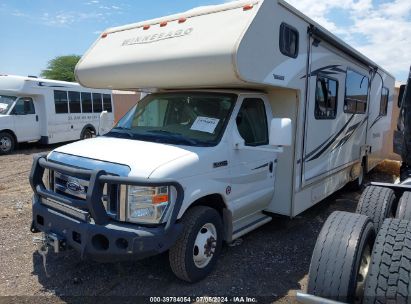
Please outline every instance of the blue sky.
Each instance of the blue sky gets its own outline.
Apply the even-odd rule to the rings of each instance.
[[[103,30],[109,27],[127,24],[184,11],[194,7],[221,3],[225,0],[157,0],[143,1],[123,0],[119,1],[109,0],[0,0],[0,33],[2,40],[0,51],[0,73],[23,75],[39,75],[40,71],[46,67],[48,61],[56,56],[71,54],[83,54]],[[411,0],[287,0],[293,5],[381,65],[394,74],[398,80],[405,80],[411,61]]]

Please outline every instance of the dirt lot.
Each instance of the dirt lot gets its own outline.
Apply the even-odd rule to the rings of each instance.
[[[149,296],[264,296],[262,302],[294,302],[295,291],[305,288],[311,253],[317,236],[327,216],[334,210],[354,211],[360,192],[350,192],[346,187],[293,220],[283,217],[274,218],[272,222],[247,235],[233,246],[224,246],[217,268],[210,276],[201,282],[191,285],[177,280],[170,271],[166,254],[141,261],[111,264],[100,264],[89,261],[82,261],[76,253],[71,251],[58,255],[51,254],[48,259],[48,270],[50,277],[45,276],[41,258],[32,242],[33,235],[29,230],[31,219],[31,191],[28,180],[33,154],[46,151],[51,148],[37,148],[33,145],[25,145],[13,155],[0,157],[0,296],[13,296],[0,298],[0,303],[15,301],[31,303],[36,302],[48,303],[53,302],[84,302],[85,298],[80,298],[76,296],[102,296],[99,301],[111,301],[120,302],[130,296],[144,295]],[[394,176],[390,173],[382,173],[375,170],[371,175],[372,179],[377,180],[391,181]]]

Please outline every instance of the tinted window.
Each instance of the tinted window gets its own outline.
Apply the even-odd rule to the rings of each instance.
[[[236,120],[238,130],[241,136],[245,141],[245,145],[251,146],[266,145],[268,144],[268,134],[267,119],[265,110],[265,106],[263,100],[255,98],[249,98],[244,100],[241,107]]]
[[[281,53],[289,57],[295,58],[298,56],[299,40],[299,34],[297,30],[289,25],[284,23],[282,23],[280,27],[280,42],[279,40],[280,49]]]
[[[62,113],[68,113],[68,106],[67,93],[68,92],[64,91],[55,90],[54,93],[55,107],[55,111],[57,114]]]
[[[91,93],[86,93],[82,92],[81,94],[82,108],[82,112],[85,113],[92,113],[92,106]]]
[[[368,91],[369,79],[365,76],[351,70],[347,70],[346,81],[346,87],[344,105],[344,112],[349,113],[357,113],[362,114],[366,112],[367,108]]]
[[[316,84],[316,92],[315,115],[315,119],[335,119],[337,112],[337,107],[338,85],[338,81],[322,76],[318,76]]]
[[[96,113],[102,112],[102,95],[99,93],[94,93],[92,94],[93,98],[93,112]]]
[[[380,116],[386,116],[387,114],[388,104],[389,94],[389,90],[383,86],[381,94],[380,109]]]
[[[79,92],[69,91],[68,93],[69,101],[70,113],[81,113],[80,97],[80,93]]]
[[[20,98],[16,103],[14,109],[13,108],[13,113],[16,115],[22,115],[35,114],[35,110],[34,105],[32,98]]]
[[[111,95],[109,94],[103,94],[103,110],[107,111],[108,112],[112,112],[112,110]]]

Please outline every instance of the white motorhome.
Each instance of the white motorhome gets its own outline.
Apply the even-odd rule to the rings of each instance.
[[[100,128],[101,133],[106,133],[111,128],[114,120],[111,91],[85,88],[76,83],[67,82],[36,78],[7,75],[0,75],[0,155],[12,152],[17,143],[39,141],[44,144],[50,144],[88,138],[98,134],[101,112],[106,111],[104,129]]]
[[[272,213],[294,217],[355,179],[361,185],[365,173],[382,159],[383,137],[390,127],[394,79],[389,73],[282,0],[248,0],[195,9],[184,13],[110,29],[103,33],[77,64],[76,75],[79,82],[89,87],[113,89],[157,89],[130,110],[106,136],[61,147],[35,160],[31,176],[31,183],[35,193],[33,199],[33,231],[43,231],[47,234],[46,242],[60,249],[63,242],[95,260],[136,259],[169,250],[170,264],[175,274],[185,281],[196,281],[207,275],[214,265],[223,241],[229,242],[270,221]],[[48,176],[44,185],[42,181],[44,170]]]

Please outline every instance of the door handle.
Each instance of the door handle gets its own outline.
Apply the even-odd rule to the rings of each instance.
[[[39,121],[38,115],[36,115],[36,121]]]
[[[272,173],[273,171],[273,162],[270,162],[269,167],[269,172]]]

